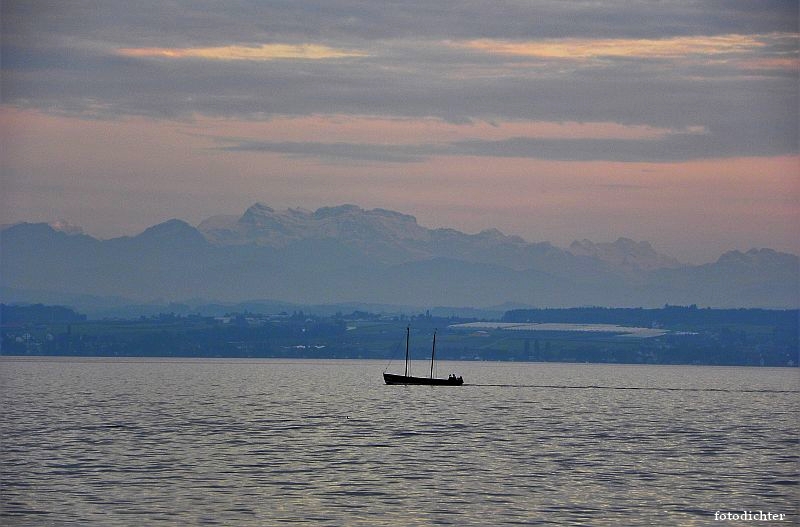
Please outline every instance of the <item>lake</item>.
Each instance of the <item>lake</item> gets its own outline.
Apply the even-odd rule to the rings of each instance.
[[[703,525],[712,523],[716,512],[785,514],[784,525],[798,521],[800,369],[469,362],[439,363],[439,374],[460,373],[467,384],[461,387],[385,386],[380,377],[387,363],[376,361],[85,359],[18,359],[0,358],[0,482],[0,522],[4,525],[380,525]],[[427,365],[416,362],[414,371],[422,375]],[[390,371],[402,371],[402,364],[394,362]]]

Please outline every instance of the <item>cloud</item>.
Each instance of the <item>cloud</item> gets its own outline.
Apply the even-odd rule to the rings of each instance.
[[[800,62],[798,51],[798,33],[774,33],[745,35],[739,34],[680,36],[665,38],[645,39],[641,38],[633,39],[624,38],[610,39],[574,38],[515,41],[509,40],[485,39],[447,42],[449,47],[504,59],[506,68],[532,67],[537,64],[550,65],[554,62],[576,66],[585,65],[595,68],[614,68],[614,61],[626,61],[644,68],[649,64],[667,62],[678,68],[696,68],[691,74],[696,78],[711,77],[715,75],[746,75],[753,70],[782,70],[791,75],[796,75]]]
[[[407,1],[376,4],[331,0],[324,10],[309,2],[264,3],[242,0],[226,6],[154,2],[144,7],[121,2],[86,4],[3,2],[2,92],[4,104],[88,118],[117,119],[132,116],[182,120],[209,117],[257,121],[318,115],[360,116],[386,120],[436,120],[454,124],[482,122],[613,123],[628,130],[684,130],[703,127],[708,156],[763,155],[797,149],[797,82],[798,42],[795,23],[786,21],[797,9],[793,2],[726,2],[724,10],[717,3],[583,2],[492,3]],[[532,136],[521,131],[500,137],[488,132],[476,137],[488,141]],[[580,138],[563,131],[564,149],[574,147],[568,140]],[[296,140],[307,145],[326,142],[309,137]],[[344,138],[344,144],[363,144],[360,138]],[[397,156],[388,146],[379,157]],[[399,159],[414,159],[421,154],[403,153]],[[444,141],[451,145],[463,136]],[[273,138],[266,143],[287,143]]]
[[[317,158],[331,160],[369,161],[396,163],[420,162],[426,160],[438,150],[430,145],[392,145],[349,143],[341,142],[332,143],[314,142],[272,142],[245,140],[226,140],[227,145],[215,149],[228,152],[253,152],[276,153],[292,156]]]
[[[581,59],[613,57],[662,58],[676,58],[691,55],[714,55],[732,53],[748,52],[766,46],[757,36],[747,35],[717,35],[715,36],[689,36],[655,39],[555,39],[532,41],[515,41],[484,39],[451,43],[452,46],[493,54],[545,58],[568,59]]]
[[[329,141],[331,137],[342,142],[374,142],[378,137],[383,144],[443,143],[478,138],[489,140],[498,140],[518,137],[564,139],[588,138],[609,139],[657,139],[673,134],[704,134],[709,132],[704,126],[690,126],[679,129],[673,129],[636,125],[625,125],[613,122],[535,121],[517,119],[513,120],[475,121],[459,124],[433,118],[396,118],[339,114],[314,114],[307,116],[279,116],[264,120],[253,120],[213,119],[197,117],[193,120],[194,126],[205,131],[203,135],[219,140],[226,138],[257,137],[263,141]]]
[[[338,49],[323,45],[315,44],[262,44],[255,46],[241,46],[237,45],[208,47],[182,48],[122,48],[116,51],[122,56],[140,58],[191,59],[219,60],[223,61],[238,60],[261,61],[288,59],[319,60],[358,57],[363,57],[368,54],[359,51]]]
[[[322,8],[316,0],[294,0],[290,2],[265,2],[258,0],[233,0],[223,3],[208,2],[143,0],[135,4],[119,0],[108,0],[100,3],[77,0],[69,2],[8,0],[2,3],[3,37],[35,36],[36,40],[81,37],[99,41],[122,42],[124,47],[200,47],[239,44],[246,42],[346,42],[407,39],[444,40],[500,39],[521,40],[552,38],[636,38],[651,39],[701,35],[748,34],[797,31],[798,3],[793,0],[709,0],[697,2],[653,2],[649,0],[575,0],[566,3],[562,0],[539,0],[533,3],[514,0],[496,0],[489,3],[458,0],[411,0],[376,2],[362,2],[351,0],[327,0]]]
[[[723,153],[723,157],[735,157],[738,152],[735,145],[718,144],[721,138],[712,136],[703,128],[691,127],[681,131],[671,131],[660,135],[640,138],[598,137],[555,138],[551,137],[510,137],[497,140],[489,140],[476,138],[452,141],[409,144],[382,144],[365,142],[277,141],[261,141],[249,139],[216,138],[217,142],[223,144],[214,149],[230,152],[259,152],[284,154],[292,156],[355,162],[364,161],[377,161],[389,163],[408,163],[423,162],[435,157],[474,157],[519,158],[566,161],[657,162],[689,161],[706,158],[709,151]],[[787,147],[776,144],[770,155],[786,154]]]

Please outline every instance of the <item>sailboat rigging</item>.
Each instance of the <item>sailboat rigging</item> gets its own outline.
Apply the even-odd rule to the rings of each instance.
[[[430,377],[416,377],[409,375],[409,355],[410,327],[407,327],[406,338],[405,366],[404,375],[394,374],[383,372],[384,381],[388,385],[398,384],[415,385],[444,385],[459,386],[463,384],[463,380],[462,376],[456,377],[453,373],[446,379],[434,377],[434,366],[436,342],[436,333],[434,330],[431,358]]]

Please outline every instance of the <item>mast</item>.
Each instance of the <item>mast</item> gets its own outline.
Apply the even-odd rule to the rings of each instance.
[[[405,359],[405,377],[408,377],[408,370],[409,350],[410,328],[410,326],[407,326],[406,350]]]
[[[432,354],[431,359],[430,378],[433,379],[434,369],[435,343],[436,345],[436,330],[434,330],[433,337]]]

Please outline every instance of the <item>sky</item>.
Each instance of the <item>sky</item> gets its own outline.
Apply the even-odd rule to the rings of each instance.
[[[532,242],[549,241],[562,247],[574,240],[612,241],[619,237],[650,241],[656,249],[690,263],[708,263],[727,250],[767,247],[800,254],[800,195],[798,1],[471,1],[201,1],[3,1],[0,91],[0,223],[60,220],[81,226],[86,233],[102,238],[133,234],[174,217],[196,224],[216,214],[238,214],[257,201],[278,209],[353,204],[414,214],[421,225],[475,232],[494,227]]]

